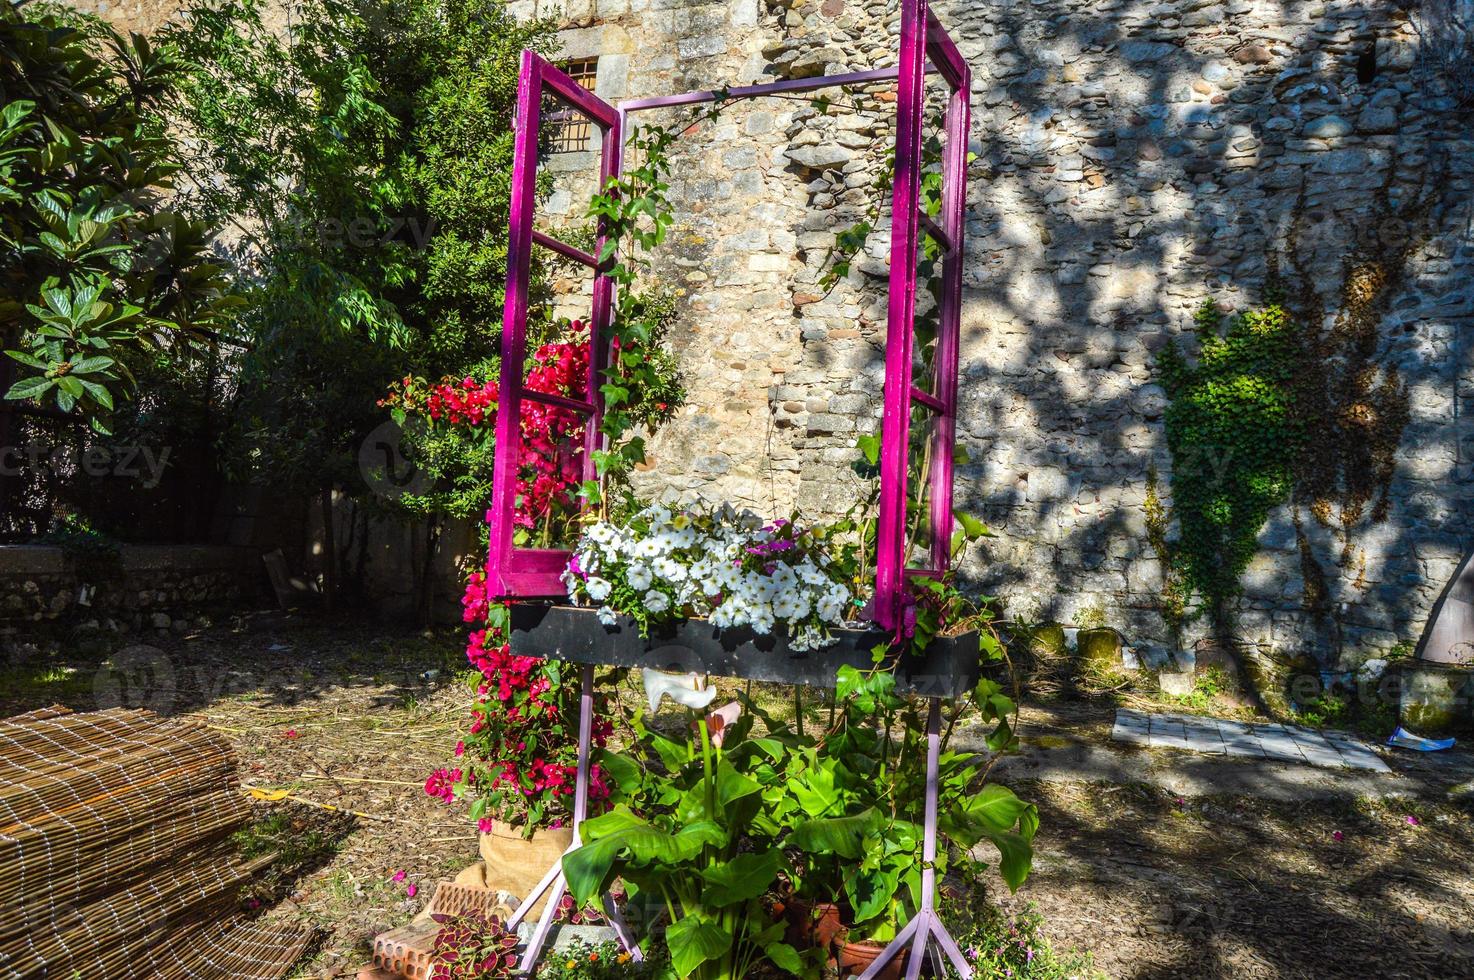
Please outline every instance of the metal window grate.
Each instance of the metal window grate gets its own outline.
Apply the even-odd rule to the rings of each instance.
[[[587,150],[592,130],[591,120],[573,109],[560,109],[548,115],[551,126],[551,148],[553,153],[582,152]],[[587,91],[593,92],[596,86],[598,57],[571,60],[559,66],[567,76]]]

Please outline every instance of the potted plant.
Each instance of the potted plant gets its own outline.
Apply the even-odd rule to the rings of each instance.
[[[792,801],[779,809],[801,815],[788,839],[803,855],[807,876],[800,888],[826,895],[842,909],[844,933],[837,950],[841,976],[863,972],[914,913],[921,886],[925,776],[914,763],[925,756],[924,729],[917,707],[895,694],[894,678],[886,672],[862,673],[843,667],[838,678],[836,722],[792,770],[787,784]],[[991,840],[1001,853],[1000,874],[1012,889],[1028,875],[1038,811],[1000,784],[979,784],[986,764],[979,755],[944,751],[939,772],[941,840],[964,852],[983,840]],[[988,746],[997,752],[1011,748],[1013,704],[992,680],[981,680],[972,698],[985,722],[994,723]],[[882,974],[899,973],[902,961],[898,958]],[[938,871],[946,870],[946,848],[939,852]],[[900,726],[900,739],[888,735]]]

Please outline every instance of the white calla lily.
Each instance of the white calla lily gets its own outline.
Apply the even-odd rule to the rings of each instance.
[[[651,712],[657,711],[662,698],[668,696],[679,705],[696,710],[705,709],[714,699],[717,692],[715,687],[706,684],[704,678],[696,673],[678,674],[644,668],[642,672],[644,685]]]

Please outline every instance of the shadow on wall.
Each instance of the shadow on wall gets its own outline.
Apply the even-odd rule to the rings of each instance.
[[[1083,608],[1104,602],[1112,620],[1139,641],[1161,641],[1166,632],[1156,609],[1162,570],[1147,542],[1142,505],[1149,466],[1172,473],[1161,422],[1167,401],[1151,370],[1156,351],[1191,328],[1191,313],[1206,297],[1239,311],[1258,302],[1272,260],[1292,276],[1292,304],[1309,337],[1345,337],[1353,313],[1373,320],[1356,345],[1326,343],[1329,358],[1364,358],[1369,376],[1341,380],[1375,385],[1393,370],[1405,386],[1410,417],[1392,461],[1386,511],[1341,506],[1348,461],[1331,460],[1331,507],[1317,506],[1309,487],[1273,514],[1235,615],[1242,636],[1263,646],[1315,653],[1325,661],[1385,647],[1413,635],[1463,553],[1471,519],[1460,406],[1469,355],[1457,329],[1471,319],[1470,126],[1440,82],[1416,66],[1414,38],[1400,14],[1370,3],[1054,3],[936,4],[976,73],[959,434],[974,461],[959,471],[959,504],[982,513],[1003,536],[966,571],[984,585],[1068,623]],[[804,505],[832,503],[853,431],[833,419],[875,413],[883,319],[874,323],[875,267],[857,263],[846,298],[793,298],[803,352],[799,366],[781,374],[769,414],[798,432],[786,448],[825,456],[822,464],[803,463],[796,497]],[[791,50],[827,52],[826,73],[871,67],[894,58],[874,45],[882,4],[772,9],[771,66],[792,66]],[[809,173],[807,208],[830,212],[796,226],[805,269],[795,293],[808,293],[824,249],[806,234],[845,228],[855,216],[845,177],[861,166],[837,159],[789,169]],[[1355,312],[1358,267],[1385,265]],[[788,130],[787,162],[804,143],[802,123]],[[865,253],[884,256],[884,233],[876,233]],[[1336,412],[1358,400],[1344,391],[1332,399]]]

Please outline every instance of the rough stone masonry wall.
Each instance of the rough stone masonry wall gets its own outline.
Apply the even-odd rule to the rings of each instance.
[[[1339,308],[1346,261],[1369,228],[1411,213],[1421,193],[1440,190],[1428,219],[1408,226],[1419,243],[1377,332],[1375,362],[1399,369],[1411,402],[1385,519],[1326,528],[1302,508],[1303,550],[1288,506],[1272,517],[1238,611],[1242,634],[1264,646],[1336,659],[1412,639],[1470,538],[1468,437],[1459,404],[1469,396],[1471,140],[1447,98],[1415,71],[1415,38],[1387,4],[1369,2],[943,0],[935,6],[975,71],[959,433],[972,458],[958,473],[960,504],[981,512],[1001,535],[965,571],[1021,608],[1068,622],[1095,605],[1140,644],[1162,643],[1167,633],[1155,608],[1162,572],[1146,541],[1143,506],[1148,467],[1171,475],[1162,426],[1165,399],[1150,370],[1155,350],[1185,330],[1205,297],[1240,310],[1259,296],[1271,252],[1303,271],[1330,316]],[[861,491],[850,469],[856,432],[870,431],[879,406],[886,234],[874,234],[846,284],[822,298],[815,284],[832,236],[864,213],[890,132],[889,106],[874,97],[822,116],[800,99],[738,105],[686,143],[675,194],[682,208],[662,273],[688,310],[678,337],[691,403],[655,441],[645,489],[677,498],[731,499],[774,513],[798,506],[814,519],[845,510]],[[611,99],[786,76],[835,73],[894,63],[895,2],[849,0],[711,3],[563,2],[569,57],[601,54],[600,91]],[[1317,622],[1306,609],[1306,555],[1323,570],[1329,619]]]
[[[0,637],[13,634],[27,640],[39,625],[122,629],[185,630],[213,612],[259,607],[266,601],[264,572],[256,549],[215,546],[170,546],[122,545],[116,557],[73,558],[61,547],[37,545],[0,545]]]

